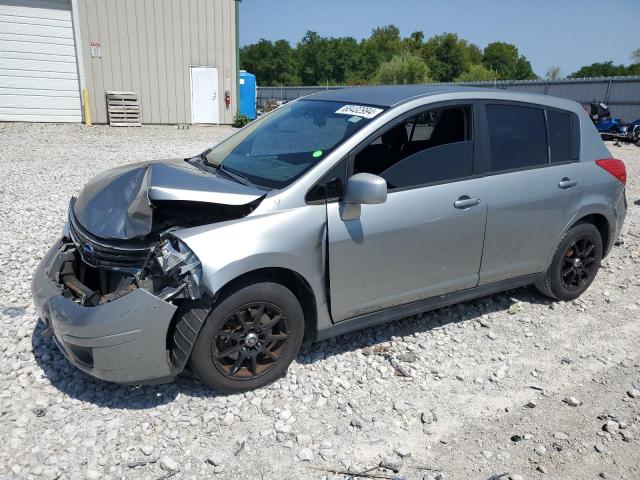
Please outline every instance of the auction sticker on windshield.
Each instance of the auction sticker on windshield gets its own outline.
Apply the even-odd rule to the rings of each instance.
[[[368,106],[358,105],[344,105],[334,113],[354,116],[353,115],[369,119],[373,118],[382,112],[383,112],[383,109]]]

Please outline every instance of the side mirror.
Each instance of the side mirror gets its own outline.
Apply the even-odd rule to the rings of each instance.
[[[362,204],[376,204],[385,203],[387,196],[387,183],[383,178],[369,173],[359,173],[350,177],[347,182],[341,204],[341,216],[342,220],[351,220],[359,218]]]

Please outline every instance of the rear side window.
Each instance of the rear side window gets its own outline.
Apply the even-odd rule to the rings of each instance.
[[[549,129],[549,140],[550,162],[555,163],[571,161],[571,114],[548,110],[547,114]]]
[[[503,105],[487,105],[487,115],[491,148],[491,171],[499,171],[530,167],[547,164],[547,143],[544,110],[525,106]]]

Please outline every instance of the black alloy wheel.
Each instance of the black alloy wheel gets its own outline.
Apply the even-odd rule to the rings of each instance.
[[[557,300],[568,301],[576,299],[588,288],[595,278],[599,269],[604,249],[601,235],[597,227],[590,223],[578,223],[569,229],[561,240],[557,248],[548,270],[536,284],[539,291],[545,295]]]
[[[290,289],[283,285],[266,279],[247,278],[243,284],[227,289],[213,305],[197,338],[190,357],[190,366],[203,383],[218,391],[231,392],[240,392],[262,387],[282,377],[298,353],[304,336],[305,320],[300,302]]]
[[[219,371],[226,377],[232,380],[247,380],[254,379],[270,371],[282,358],[289,340],[290,331],[286,314],[279,307],[268,303],[256,302],[241,307],[231,313],[214,333],[212,356],[214,364]]]
[[[592,238],[588,237],[576,241],[571,244],[564,257],[561,273],[561,279],[564,287],[571,291],[577,290],[592,280],[597,270],[596,246]]]

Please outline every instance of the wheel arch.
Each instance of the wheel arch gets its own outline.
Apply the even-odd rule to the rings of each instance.
[[[230,280],[219,289],[214,297],[205,296],[195,301],[187,300],[182,303],[173,318],[167,332],[166,342],[173,368],[178,372],[182,370],[187,362],[197,338],[208,314],[220,299],[245,286],[265,281],[277,283],[290,290],[298,300],[303,311],[305,338],[315,338],[318,327],[318,313],[315,295],[308,281],[300,274],[290,269],[279,267],[265,267],[246,272]]]
[[[280,284],[290,290],[298,300],[303,311],[305,326],[304,324],[305,337],[314,336],[317,329],[317,304],[314,292],[309,282],[299,273],[287,268],[281,267],[265,267],[249,271],[242,274],[229,281],[219,289],[218,297],[223,296],[237,290],[241,287],[262,281],[269,281]]]
[[[571,224],[570,228],[578,224],[587,223],[594,225],[599,230],[603,245],[603,258],[607,255],[610,250],[612,236],[610,223],[606,216],[600,213],[590,213],[592,214],[583,215]]]

